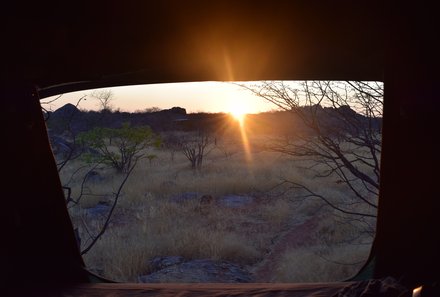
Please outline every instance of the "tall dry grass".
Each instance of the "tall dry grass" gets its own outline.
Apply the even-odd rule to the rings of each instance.
[[[355,220],[344,220],[339,216],[333,213],[334,210],[326,210],[320,213],[320,220],[317,228],[312,236],[314,239],[312,243],[298,248],[292,248],[285,251],[277,264],[277,269],[273,276],[272,281],[277,282],[310,282],[337,281],[346,280],[354,276],[365,263],[369,255],[372,239],[371,235],[361,231],[364,227],[362,222]]]
[[[271,280],[273,282],[324,282],[341,281],[346,280],[354,276],[364,264],[370,250],[370,246],[365,245],[359,246],[354,245],[348,246],[306,246],[290,250],[285,253],[277,265],[277,269]]]
[[[106,277],[121,281],[137,281],[137,276],[151,272],[149,261],[156,256],[178,255],[190,259],[206,258],[231,261],[251,268],[263,260],[273,244],[274,238],[292,226],[300,223],[304,218],[319,214],[327,218],[319,226],[315,235],[316,244],[293,249],[286,252],[277,265],[276,273],[268,281],[291,282],[340,280],[352,275],[368,255],[370,246],[359,241],[343,242],[347,238],[353,240],[362,228],[355,222],[343,225],[344,219],[325,207],[319,199],[297,200],[300,193],[276,187],[282,180],[289,179],[313,187],[334,201],[342,203],[351,201],[352,197],[341,184],[336,183],[332,177],[316,179],[311,171],[306,170],[309,161],[300,160],[276,153],[254,150],[250,156],[245,155],[244,150],[238,142],[224,142],[221,147],[213,147],[200,171],[193,171],[183,154],[176,153],[173,159],[171,153],[164,149],[151,150],[147,154],[155,154],[156,158],[150,161],[145,159],[140,162],[126,183],[108,229],[92,249],[84,257],[87,266],[92,270]],[[86,182],[83,186],[84,194],[78,205],[69,209],[74,225],[78,227],[84,248],[90,241],[90,235],[97,234],[104,222],[104,218],[89,215],[88,210],[103,201],[111,203],[123,177],[110,168],[102,166],[95,170],[100,178]],[[197,193],[198,197],[207,194],[217,198],[228,194],[250,195],[256,199],[256,205],[242,209],[231,209],[215,204],[206,215],[197,211],[197,199],[186,203],[177,203],[170,201],[183,193]],[[80,159],[70,162],[61,173],[62,183],[71,187],[74,198],[79,196],[84,175],[88,169]]]

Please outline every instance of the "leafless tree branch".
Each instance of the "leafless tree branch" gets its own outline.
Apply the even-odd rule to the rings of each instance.
[[[318,198],[333,209],[344,215],[362,218],[376,218],[375,214],[363,211],[356,211],[355,205],[364,205],[373,209],[377,209],[377,197],[380,180],[381,122],[383,103],[383,84],[375,82],[353,82],[307,81],[294,84],[289,82],[275,81],[265,81],[254,85],[238,84],[242,87],[257,96],[273,104],[281,110],[289,112],[299,125],[290,138],[274,140],[264,147],[268,150],[303,159],[312,160],[312,165],[308,166],[308,170],[314,170],[316,178],[333,176],[352,193],[352,199],[357,202],[350,207],[348,200],[340,205],[324,195],[300,183],[286,179],[283,183],[289,183],[294,189],[303,191],[302,197],[313,197]]]
[[[132,172],[136,166],[138,159],[135,159],[131,167],[125,174],[124,178],[119,186],[114,198],[113,203],[107,216],[103,226],[97,235],[93,237],[93,239],[91,243],[85,248],[81,251],[81,255],[83,255],[87,253],[96,243],[106,231],[109,225],[110,221],[110,220],[115,209],[119,199],[121,195],[121,192],[126,182],[130,176]]]

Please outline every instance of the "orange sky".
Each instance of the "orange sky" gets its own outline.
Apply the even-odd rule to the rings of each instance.
[[[253,95],[248,91],[232,83],[226,82],[194,82],[190,83],[158,84],[117,87],[111,88],[114,95],[114,99],[111,104],[113,108],[120,108],[121,111],[131,111],[142,110],[153,107],[158,107],[161,109],[167,109],[177,106],[185,108],[188,113],[195,112],[235,112],[238,110],[245,113],[256,113],[270,110],[275,108],[275,106]],[[63,94],[62,97],[49,105],[43,105],[47,110],[55,110],[67,103],[75,104],[83,96],[92,92],[92,90],[84,91]],[[98,109],[98,101],[89,96],[85,100],[81,101],[79,107],[83,109]],[[57,96],[42,99],[42,102],[48,102]]]

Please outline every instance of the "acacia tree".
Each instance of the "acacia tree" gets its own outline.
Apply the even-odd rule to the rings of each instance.
[[[87,132],[82,133],[78,137],[83,146],[96,150],[96,152],[85,154],[84,157],[88,163],[94,164],[91,170],[87,173],[82,182],[80,194],[76,200],[70,199],[76,206],[83,195],[83,187],[88,173],[89,173],[101,164],[106,164],[116,169],[123,177],[116,193],[113,194],[113,201],[105,219],[104,223],[97,234],[93,235],[88,232],[89,237],[89,241],[86,247],[81,250],[81,254],[84,254],[91,250],[98,240],[106,231],[108,227],[113,213],[118,203],[123,188],[128,179],[139,161],[144,158],[151,158],[154,156],[147,153],[145,149],[149,147],[158,147],[160,144],[160,138],[147,126],[135,127],[131,127],[129,123],[124,123],[121,128],[105,128],[97,127]],[[84,224],[87,231],[87,226]]]
[[[160,139],[152,131],[148,126],[138,127],[130,127],[130,123],[124,123],[121,128],[114,129],[97,127],[80,135],[80,139],[83,144],[97,150],[97,153],[87,155],[89,161],[104,163],[109,164],[119,172],[124,173],[130,172],[138,160],[146,156],[145,148],[153,146],[158,147],[160,144]]]
[[[307,81],[295,84],[279,81],[266,81],[252,86],[246,85],[241,85],[257,96],[274,104],[280,109],[292,113],[292,118],[297,126],[293,128],[291,136],[270,141],[266,149],[301,158],[309,161],[307,168],[314,173],[315,178],[332,178],[338,184],[344,186],[351,195],[349,200],[339,197],[333,197],[318,187],[314,187],[302,181],[285,178],[281,184],[300,194],[301,198],[317,197],[347,220],[355,220],[362,223],[364,232],[373,236],[380,177],[379,170],[381,147],[381,125],[383,102],[383,84],[375,82],[341,82]]]
[[[106,164],[112,166],[122,173],[121,179],[116,192],[111,194],[112,198],[112,202],[103,224],[99,229],[96,234],[92,234],[88,229],[86,222],[82,220],[83,227],[86,231],[85,233],[89,238],[81,245],[82,241],[80,237],[78,226],[75,226],[75,233],[80,247],[82,247],[81,254],[85,254],[90,251],[102,235],[106,232],[115,209],[121,196],[123,188],[131,175],[139,160],[144,157],[149,158],[153,155],[145,155],[144,149],[150,146],[155,146],[159,145],[160,140],[152,131],[149,127],[132,127],[127,123],[118,129],[102,128],[95,128],[79,135],[73,133],[72,124],[76,120],[75,113],[70,113],[63,121],[64,134],[69,135],[72,141],[67,152],[57,163],[59,173],[69,162],[81,157],[86,160],[88,164],[81,166],[73,172],[68,180],[63,184],[63,188],[67,191],[66,203],[68,208],[77,207],[84,196],[99,196],[86,190],[86,184],[90,175],[98,168]],[[111,90],[99,93],[93,93],[95,98],[99,99],[103,111],[111,112],[111,108],[109,104],[113,97]],[[74,178],[78,174],[82,175],[79,193],[73,195],[71,187],[69,185]],[[79,106],[80,102],[87,97],[83,96],[76,103],[75,108]],[[60,99],[61,95],[54,100]],[[103,196],[109,197],[109,195],[98,195]],[[83,174],[85,168],[87,173]],[[52,101],[47,102],[49,105]]]

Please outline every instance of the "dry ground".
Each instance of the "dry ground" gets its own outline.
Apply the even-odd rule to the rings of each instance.
[[[85,262],[90,269],[106,277],[120,281],[137,281],[137,277],[150,272],[149,260],[155,256],[179,255],[189,259],[204,258],[226,260],[243,265],[253,273],[256,281],[271,282],[308,282],[341,280],[350,277],[360,268],[368,256],[371,238],[361,233],[359,222],[347,220],[331,209],[327,208],[317,199],[297,200],[299,193],[275,186],[285,179],[293,180],[315,188],[335,201],[351,201],[351,194],[332,177],[315,179],[312,173],[303,168],[303,161],[275,153],[253,150],[250,155],[246,155],[240,141],[225,140],[212,149],[206,159],[201,171],[191,170],[183,154],[177,152],[173,159],[171,152],[164,149],[150,151],[158,158],[141,161],[126,184],[108,229],[91,251],[84,255]],[[111,169],[102,167],[96,170],[100,179],[86,182],[84,188],[85,194],[79,204],[69,209],[74,225],[79,228],[83,249],[103,225],[104,216],[90,215],[88,209],[94,207],[101,201],[111,202],[122,178]],[[255,202],[242,208],[229,208],[218,204],[212,205],[208,211],[202,213],[197,210],[198,200],[193,200],[183,204],[169,201],[183,193],[198,193],[199,197],[208,194],[216,198],[231,194],[252,196]],[[79,159],[71,162],[60,172],[63,184],[72,187],[74,199],[79,195],[82,178],[87,170],[86,164]]]

